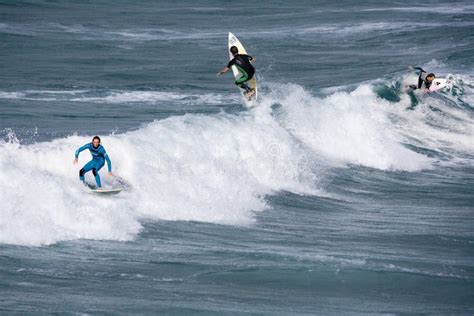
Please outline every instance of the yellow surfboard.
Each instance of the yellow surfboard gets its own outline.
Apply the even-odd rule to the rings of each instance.
[[[230,32],[229,31],[228,38],[228,47],[230,51],[230,47],[235,46],[238,48],[239,54],[247,54],[246,50],[239,40]],[[245,83],[250,87],[250,88],[255,89],[255,93],[253,93],[248,99],[245,95],[245,90],[239,87],[239,89],[246,100],[249,101],[257,100],[257,83],[255,75],[254,76],[251,80],[250,80]],[[232,70],[235,78],[240,78],[241,74],[237,68],[236,66],[232,66]],[[229,50],[229,57],[231,61],[233,59],[233,55],[232,55]]]

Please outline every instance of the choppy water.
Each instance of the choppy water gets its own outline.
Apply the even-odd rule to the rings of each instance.
[[[371,1],[356,5],[353,1],[243,2],[109,1],[82,3],[67,1],[3,1],[0,5],[0,312],[135,313],[394,314],[472,314],[474,310],[474,72],[474,6],[468,1],[381,2]],[[113,199],[91,195],[80,184],[72,161],[75,149],[99,133],[117,174],[132,186]],[[230,76],[216,78],[215,73],[226,64],[228,31],[232,31],[257,58],[260,102],[250,109],[243,104]],[[418,79],[407,65],[419,65],[454,82],[452,89],[432,94],[408,93],[404,87]],[[82,153],[79,164],[87,162],[90,155]]]

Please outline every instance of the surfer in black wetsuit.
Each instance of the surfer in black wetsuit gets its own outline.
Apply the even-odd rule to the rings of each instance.
[[[415,90],[416,89],[420,89],[424,83],[425,88],[428,89],[429,89],[432,83],[432,82],[435,78],[436,77],[434,73],[428,73],[420,67],[414,67],[412,68],[420,71],[418,81],[418,85],[410,85],[409,87]]]
[[[236,79],[235,84],[245,90],[246,96],[250,95],[256,90],[251,88],[245,83],[254,77],[255,70],[252,64],[250,64],[256,62],[256,58],[245,54],[239,54],[237,46],[231,46],[230,51],[234,57],[228,64],[228,65],[221,70],[217,75],[218,76],[222,75],[230,70],[232,66],[236,66],[239,71],[242,75]]]

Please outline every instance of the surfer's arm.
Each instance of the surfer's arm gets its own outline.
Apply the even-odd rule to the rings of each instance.
[[[76,150],[75,155],[76,160],[79,156],[80,152],[85,151],[83,150],[88,149],[90,144],[85,144],[85,145]]]
[[[108,155],[106,153],[104,156],[106,160],[108,168],[108,172],[111,173],[112,171],[112,166],[111,161]]]
[[[415,85],[410,86],[414,89],[417,89],[415,88],[416,86],[419,90],[422,86],[424,79],[423,81],[422,74],[427,72],[422,68],[417,66],[415,67],[411,67],[412,69],[420,71],[419,72],[418,84],[415,86]]]
[[[413,69],[418,70],[421,72],[426,72],[423,68],[416,66],[418,67],[413,67]]]
[[[231,69],[229,68],[227,66],[225,67],[220,71],[217,73],[217,76],[219,76],[229,71]]]
[[[75,158],[73,162],[73,164],[77,164],[78,162],[78,157],[80,152],[86,149],[88,149],[90,144],[87,144],[77,149],[75,153]]]
[[[418,82],[419,87],[417,88],[420,88],[424,78],[423,79],[423,74],[426,74],[427,73],[423,68],[419,67],[415,67],[412,69],[419,70],[419,84]]]
[[[112,164],[110,159],[108,155],[105,150],[104,148],[102,151],[102,154],[105,159],[107,163],[108,171],[110,174],[112,171]]]
[[[248,58],[248,59],[251,63],[255,63],[256,61],[256,57],[248,55],[243,55]]]
[[[420,89],[421,88],[423,83],[423,79],[421,77],[421,73],[418,79],[418,83],[417,88]]]

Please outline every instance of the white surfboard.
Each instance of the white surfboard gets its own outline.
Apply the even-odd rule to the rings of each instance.
[[[429,89],[429,91],[433,92],[439,90],[443,88],[451,85],[451,80],[442,78],[436,78],[434,79],[433,79],[432,83]]]
[[[91,190],[92,192],[100,194],[108,195],[112,195],[120,193],[123,190],[121,189],[106,189],[98,188],[100,189],[95,189]]]
[[[229,31],[228,38],[228,47],[230,51],[231,46],[235,46],[238,48],[239,54],[247,54],[247,53],[244,47],[238,39],[230,32]],[[257,100],[257,82],[254,74],[254,77],[250,80],[245,83],[251,88],[256,90],[255,91],[255,92],[249,99],[245,97],[245,90],[239,87],[239,89],[246,100],[246,101],[250,101]],[[241,74],[237,68],[238,67],[232,66],[232,70],[235,78],[240,78]],[[229,52],[229,60],[233,60],[233,55]]]

